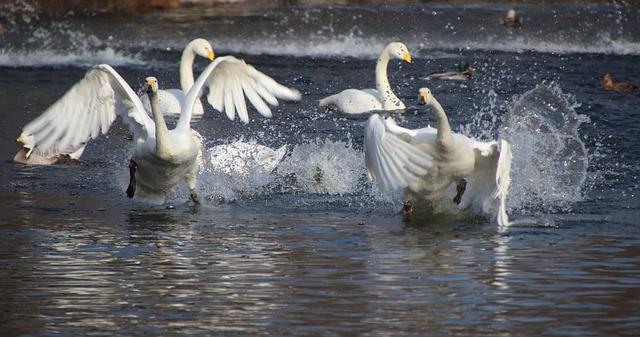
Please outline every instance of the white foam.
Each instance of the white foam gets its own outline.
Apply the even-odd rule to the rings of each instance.
[[[105,63],[115,66],[136,65],[142,65],[146,63],[136,55],[128,55],[110,48],[103,48],[105,49],[91,51],[85,50],[66,52],[51,50],[27,51],[16,51],[0,49],[0,66],[15,67],[34,67],[57,66],[77,66],[86,67],[98,64]]]
[[[574,40],[566,41],[524,36],[508,37],[489,36],[474,40],[456,39],[439,39],[435,40],[424,38],[400,38],[408,47],[414,57],[443,58],[453,55],[442,50],[478,50],[512,52],[520,53],[527,51],[562,54],[602,54],[625,55],[640,55],[640,42],[612,38],[610,34],[602,33],[592,41],[581,42]],[[385,38],[371,37],[363,37],[352,34],[330,37],[312,36],[305,38],[284,38],[280,36],[273,36],[273,38],[216,40],[216,47],[232,53],[243,53],[255,55],[265,54],[270,55],[322,57],[350,57],[368,59],[375,59],[390,40]]]
[[[307,56],[315,57],[322,56],[333,56],[363,58],[376,58],[389,41],[383,41],[373,38],[366,38],[348,35],[331,38],[317,37],[312,36],[307,39],[296,38],[290,39],[278,37],[273,37],[273,39],[257,39],[252,41],[248,41],[244,39],[237,39],[219,40],[215,42],[217,47],[232,53],[243,53],[255,55],[267,54],[270,55]],[[274,44],[274,39],[279,42]]]
[[[602,32],[594,41],[584,42],[574,41],[550,40],[533,37],[528,37],[520,36],[513,38],[506,38],[490,37],[484,40],[475,41],[471,40],[454,43],[448,43],[443,40],[433,46],[437,48],[452,49],[461,49],[514,52],[534,51],[544,53],[569,54],[602,54],[625,55],[640,55],[640,42],[635,42],[624,39],[614,39],[608,34]]]

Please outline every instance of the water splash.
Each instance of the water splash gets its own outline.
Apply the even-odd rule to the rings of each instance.
[[[254,141],[245,141],[241,139],[230,143],[215,146],[206,150],[204,167],[200,170],[199,179],[209,199],[236,200],[239,194],[248,194],[261,193],[261,189],[273,182],[276,177],[273,172],[280,163],[287,151],[287,145],[274,149],[258,144]]]
[[[291,153],[278,169],[278,174],[293,178],[291,188],[298,192],[322,194],[347,194],[356,192],[361,188],[361,184],[365,171],[363,154],[348,144],[326,140],[317,140],[312,143],[298,145],[294,147]]]
[[[138,55],[132,55],[109,46],[96,36],[80,31],[68,21],[51,21],[41,18],[39,7],[23,0],[12,3],[0,4],[0,66],[21,67],[56,66],[72,65],[77,66],[90,66],[100,63],[106,63],[116,66],[145,64]]]
[[[571,204],[583,199],[583,187],[587,177],[588,153],[578,133],[581,124],[588,120],[585,116],[577,114],[575,110],[579,105],[572,95],[564,94],[558,84],[542,84],[514,99],[504,118],[504,125],[499,134],[511,143],[513,152],[512,171],[512,183],[509,196],[509,207],[525,213],[559,210],[567,211],[571,209]]]

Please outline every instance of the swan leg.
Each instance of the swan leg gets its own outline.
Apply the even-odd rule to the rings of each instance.
[[[190,192],[190,196],[192,200],[195,204],[200,204],[199,198],[196,189],[196,175],[194,171],[192,174],[188,175],[185,179],[186,182],[188,186]]]
[[[402,212],[404,216],[409,216],[413,211],[412,200],[412,196],[408,189],[405,189],[404,196],[404,200]]]
[[[136,180],[135,176],[138,165],[137,164],[133,159],[131,159],[129,165],[130,180],[129,185],[126,191],[127,197],[132,199],[135,194],[136,188]]]
[[[200,204],[199,197],[195,189],[190,189],[190,196],[192,200],[195,204]]]
[[[457,192],[456,196],[454,196],[453,201],[455,204],[459,205],[462,199],[462,197],[466,189],[466,187],[467,183],[465,179],[463,179],[459,181],[456,188]]]

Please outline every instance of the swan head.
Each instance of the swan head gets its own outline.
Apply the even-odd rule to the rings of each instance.
[[[386,48],[390,56],[391,56],[409,63],[412,63],[412,58],[408,51],[408,49],[405,44],[404,44],[400,42],[392,42]]]
[[[433,97],[431,93],[430,89],[426,88],[420,88],[419,91],[419,103],[421,104],[430,105],[432,101]]]
[[[157,93],[158,89],[158,82],[156,78],[154,77],[148,77],[145,79],[146,87],[146,91],[148,94],[153,93]]]
[[[195,53],[195,54],[206,58],[212,61],[213,61],[215,55],[213,51],[213,49],[211,45],[207,40],[200,38],[193,40],[190,44],[191,48]]]

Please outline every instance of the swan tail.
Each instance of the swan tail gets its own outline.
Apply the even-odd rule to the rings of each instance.
[[[330,104],[333,104],[336,95],[333,95],[329,96],[319,100],[319,102],[318,106],[320,107],[324,107]]]

